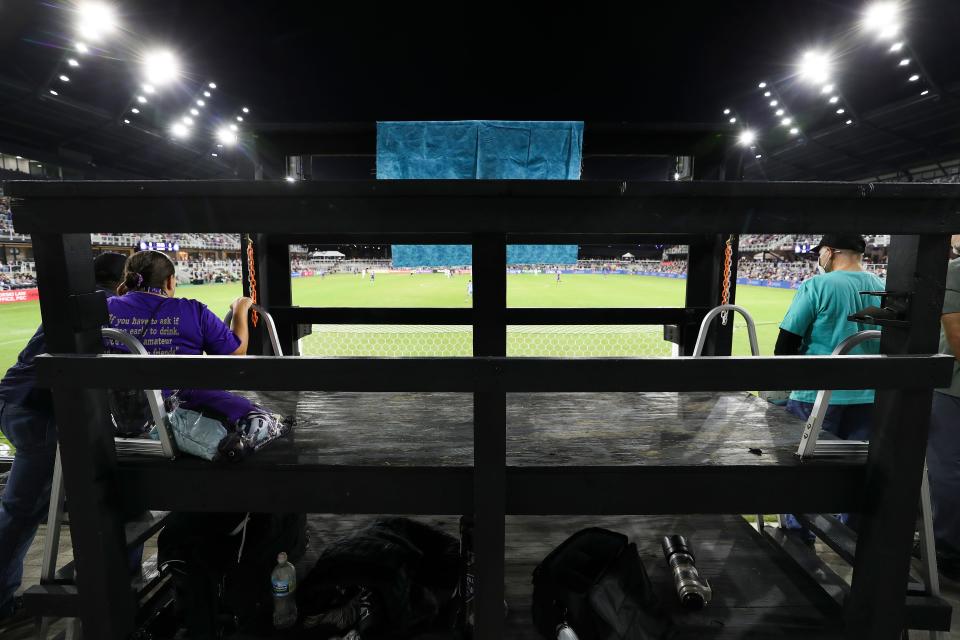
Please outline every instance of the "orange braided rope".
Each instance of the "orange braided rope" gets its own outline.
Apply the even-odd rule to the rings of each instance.
[[[732,236],[729,236],[725,243],[724,256],[724,263],[721,298],[721,305],[729,304],[731,280],[732,262]],[[721,312],[721,324],[726,326],[728,319],[728,315],[726,311]]]
[[[252,239],[249,234],[246,235],[247,247],[246,252],[247,256],[249,295],[254,304],[258,303],[256,284],[254,247]],[[251,320],[254,327],[258,325],[258,313],[255,309],[251,309]]]

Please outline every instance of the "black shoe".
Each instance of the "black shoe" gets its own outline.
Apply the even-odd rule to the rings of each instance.
[[[9,631],[27,622],[32,622],[35,617],[28,615],[23,606],[23,602],[21,597],[16,597],[0,611],[0,631]]]

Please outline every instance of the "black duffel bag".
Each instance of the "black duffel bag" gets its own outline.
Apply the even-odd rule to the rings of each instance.
[[[559,626],[567,624],[581,640],[658,640],[672,637],[672,625],[661,609],[635,545],[629,542],[625,535],[601,528],[588,528],[575,533],[549,554],[533,572],[533,592],[532,615],[535,628],[545,638],[556,640]]]

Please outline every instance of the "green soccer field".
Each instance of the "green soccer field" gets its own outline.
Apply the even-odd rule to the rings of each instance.
[[[467,290],[468,275],[449,277],[439,274],[377,274],[375,282],[346,274],[293,280],[294,303],[302,306],[411,307],[469,307],[471,303]],[[508,275],[508,305],[518,307],[682,307],[685,281],[665,278],[632,276],[566,275],[558,285],[553,275]],[[343,326],[329,325],[315,328],[314,335],[304,339],[303,350],[309,354],[390,355],[469,355],[469,327],[445,327]],[[511,327],[508,347],[510,355],[670,355],[670,346],[662,341],[661,327],[591,327]],[[743,286],[738,288],[738,302],[752,312],[757,323],[761,353],[771,354],[780,322],[794,294],[790,290]],[[0,305],[0,371],[10,366],[39,323],[39,303],[32,302]],[[178,287],[178,295],[199,299],[220,315],[225,312],[231,300],[241,293],[239,283]],[[738,317],[735,327],[735,354],[748,354],[746,334]]]
[[[303,306],[372,307],[469,307],[471,303],[467,290],[468,275],[449,277],[439,274],[377,274],[374,283],[355,275],[337,275],[293,280],[294,304]],[[516,307],[669,307],[683,306],[685,280],[636,276],[564,275],[559,285],[553,275],[508,275],[508,305]],[[318,326],[302,343],[303,353],[313,355],[467,356],[471,354],[470,327],[346,325]],[[671,345],[662,340],[662,327],[619,327],[592,326],[586,327],[511,327],[508,333],[508,355],[608,356],[671,355]],[[752,313],[757,324],[759,342],[762,354],[772,354],[779,324],[795,293],[790,290],[745,286],[739,286],[736,301]],[[40,322],[39,302],[0,304],[0,372],[9,368]],[[232,300],[242,294],[239,283],[178,287],[177,296],[197,298],[221,316]],[[734,354],[750,353],[742,321],[736,317]],[[9,451],[0,436],[0,456]]]

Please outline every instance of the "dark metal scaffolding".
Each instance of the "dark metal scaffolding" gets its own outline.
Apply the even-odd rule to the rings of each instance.
[[[123,505],[171,509],[291,511],[475,515],[478,639],[503,638],[504,523],[509,514],[624,514],[860,511],[863,515],[843,621],[847,638],[899,638],[906,621],[905,592],[925,449],[932,389],[948,384],[954,360],[936,355],[949,232],[960,232],[960,185],[886,184],[391,182],[335,183],[237,182],[9,183],[19,231],[33,233],[45,330],[52,355],[38,359],[42,383],[53,388],[71,516],[82,615],[86,633],[92,638],[121,639],[134,630],[135,606],[129,590],[120,511]],[[719,301],[718,252],[726,235],[748,232],[860,232],[891,233],[888,289],[912,294],[905,325],[884,327],[880,356],[769,358],[581,359],[505,357],[507,324],[627,323],[676,324],[683,355],[689,355],[700,318]],[[94,288],[88,232],[99,231],[243,232],[257,237],[259,301],[275,314],[286,349],[294,345],[300,326],[314,322],[471,324],[473,328],[473,358],[292,358],[150,357],[98,355],[106,305]],[[762,468],[740,465],[665,466],[648,457],[642,465],[611,467],[559,466],[513,467],[506,463],[506,399],[509,392],[704,390],[808,388],[877,388],[875,429],[867,461],[779,462]],[[196,461],[117,460],[103,388],[204,388],[351,391],[460,391],[474,394],[474,464],[469,467],[389,467],[243,463],[228,468]],[[508,309],[504,261],[507,243],[633,241],[654,234],[691,245],[686,305],[676,309]],[[472,243],[475,302],[472,309],[323,309],[292,306],[287,244],[346,240]],[[729,354],[729,337],[708,346],[710,355]]]

